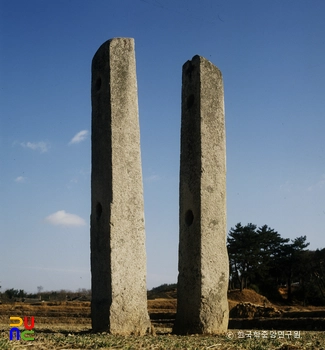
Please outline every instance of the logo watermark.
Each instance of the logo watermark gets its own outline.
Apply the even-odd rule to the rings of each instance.
[[[244,331],[239,331],[235,332],[229,331],[227,332],[226,337],[229,339],[237,339],[252,338],[273,339],[296,339],[301,338],[300,331],[279,331],[271,330],[273,331],[255,330],[246,330]]]
[[[10,317],[10,327],[12,327],[9,332],[9,337],[10,341],[14,340],[20,340],[20,335],[22,339],[22,340],[29,341],[35,340],[34,339],[34,329],[33,331],[34,325],[34,316],[30,316],[30,323],[29,325],[28,318],[28,317],[24,316],[24,321],[21,317],[11,316]],[[25,330],[21,332],[19,328],[24,322],[24,325]],[[12,323],[12,321],[16,321],[16,323]]]

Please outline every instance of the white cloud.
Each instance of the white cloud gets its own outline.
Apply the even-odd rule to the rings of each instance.
[[[325,174],[323,174],[319,180],[314,184],[308,187],[307,190],[310,191],[316,190],[320,190],[324,188],[325,188]]]
[[[153,182],[159,181],[161,178],[160,176],[156,174],[151,174],[153,175],[150,175],[146,177],[145,176],[145,181],[150,183]]]
[[[88,132],[88,130],[83,130],[79,132],[71,139],[72,140],[68,143],[70,144],[74,144],[79,143],[83,141],[87,138]]]
[[[15,180],[15,182],[22,183],[24,183],[26,180],[26,178],[22,176],[18,176]]]
[[[78,183],[78,178],[74,178],[70,180],[69,183],[65,186],[70,190],[72,188],[74,187],[72,186]]]
[[[292,192],[294,189],[294,184],[292,182],[288,181],[286,181],[286,182],[280,185],[279,189],[284,192]]]
[[[42,142],[35,143],[29,142],[25,143],[25,142],[19,144],[23,147],[26,148],[28,148],[34,150],[38,150],[42,153],[44,153],[48,151],[48,144],[46,142],[40,141]]]
[[[78,216],[78,215],[67,213],[63,210],[60,210],[50,215],[45,218],[45,221],[53,225],[68,226],[74,226],[74,227],[87,225],[86,224],[85,220]]]

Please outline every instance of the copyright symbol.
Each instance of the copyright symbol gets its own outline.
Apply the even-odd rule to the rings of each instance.
[[[228,332],[226,335],[226,336],[228,339],[232,339],[234,336],[235,335],[231,332]]]

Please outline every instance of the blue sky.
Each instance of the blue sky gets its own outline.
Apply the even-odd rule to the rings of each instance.
[[[287,239],[306,235],[311,249],[325,248],[325,128],[324,107],[325,85],[325,1],[315,0],[196,1],[190,0],[99,0],[93,1],[73,0],[39,1],[0,0],[0,196],[1,200],[0,223],[0,283],[2,289],[15,288],[33,292],[41,285],[47,290],[90,288],[90,238],[89,227],[90,205],[90,130],[91,114],[90,91],[90,71],[92,57],[103,42],[114,37],[131,37],[135,39],[145,208],[148,289],[163,283],[175,283],[177,278],[179,152],[182,65],[196,54],[206,57],[221,70],[224,78],[227,144],[227,202],[228,230],[239,222],[270,226]]]

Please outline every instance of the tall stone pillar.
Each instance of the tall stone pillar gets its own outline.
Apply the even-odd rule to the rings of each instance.
[[[92,295],[91,310],[92,326],[94,331],[108,331],[113,334],[127,335],[132,334],[145,334],[150,328],[150,322],[147,310],[146,283],[146,262],[144,216],[143,191],[140,150],[140,144],[134,40],[127,38],[114,38],[104,43],[93,56],[92,67],[91,96],[92,102],[92,163],[91,186],[91,253]]]
[[[180,224],[178,292],[177,314],[173,332],[179,334],[213,334],[225,332],[228,326],[228,307],[227,296],[229,269],[226,245],[226,156],[223,83],[221,72],[210,62],[201,56],[194,56],[192,60],[184,64],[182,74],[182,110],[181,133],[180,188]]]

